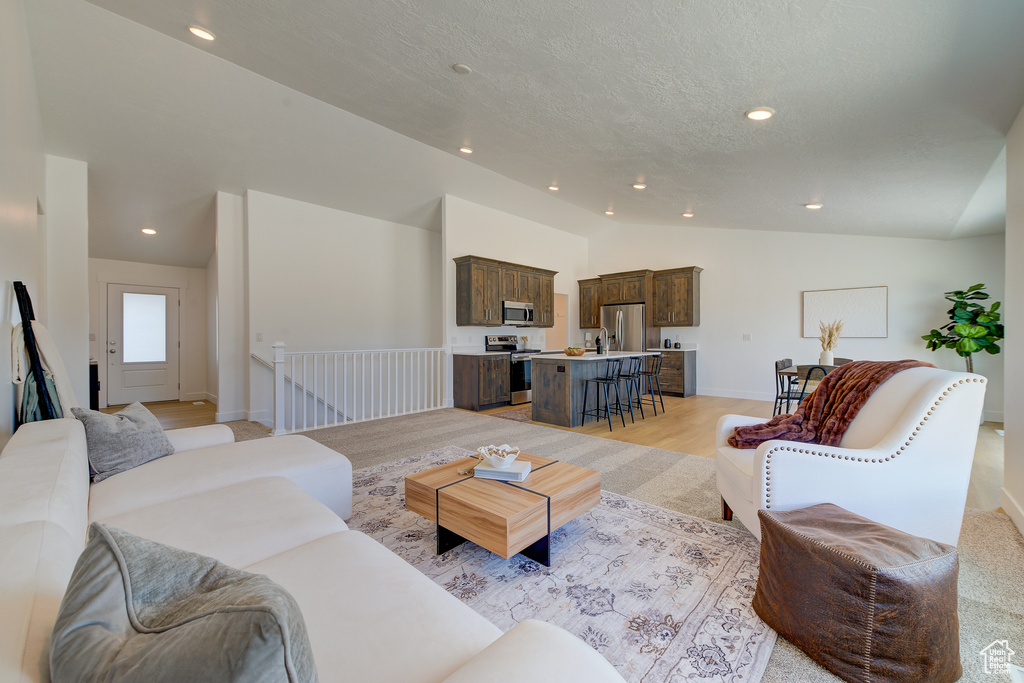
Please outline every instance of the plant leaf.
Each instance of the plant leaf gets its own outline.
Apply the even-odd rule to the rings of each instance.
[[[956,344],[956,349],[960,356],[966,356],[978,351],[980,347],[978,345],[973,339],[965,337]]]
[[[986,336],[988,331],[985,327],[981,326],[972,325],[965,323],[957,325],[954,329],[955,332],[962,337],[974,339],[975,338]]]

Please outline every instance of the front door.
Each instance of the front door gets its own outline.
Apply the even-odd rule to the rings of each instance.
[[[107,323],[107,405],[124,405],[135,401],[146,402],[177,400],[179,396],[179,290],[175,288],[136,286],[108,284]]]

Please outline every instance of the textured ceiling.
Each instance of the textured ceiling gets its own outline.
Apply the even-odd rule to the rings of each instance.
[[[946,238],[998,231],[998,193],[977,191],[998,158],[1005,133],[1024,103],[1024,1],[988,0],[541,1],[538,0],[96,0],[93,4],[290,88],[457,156],[457,146],[469,143],[475,150],[471,162],[536,189],[555,182],[561,187],[556,197],[600,216],[610,204],[615,209],[614,221],[637,224],[677,224],[687,221],[678,214],[692,209],[694,226]],[[102,156],[87,125],[79,128],[53,109],[68,106],[68,98],[96,96],[73,90],[72,77],[53,73],[109,67],[107,52],[121,48],[123,61],[110,76],[111,97],[148,75],[131,72],[151,67],[150,78],[193,66],[160,62],[147,52],[160,42],[114,21],[118,30],[130,32],[139,53],[125,54],[123,46],[100,47],[110,36],[85,34],[67,10],[82,0],[28,0],[47,140],[60,149],[88,148]],[[184,196],[164,204],[195,222],[209,209],[214,186],[204,198]],[[215,182],[218,175],[245,181],[232,165],[239,150],[226,140],[218,154],[220,167],[203,171]],[[755,105],[767,105],[778,111],[770,122],[748,122],[741,113]],[[197,22],[218,35],[212,44],[194,39],[184,28]],[[211,128],[244,128],[249,122],[209,113]],[[89,194],[92,204],[116,201],[117,187]],[[233,98],[249,99],[260,85],[231,87]],[[145,185],[145,165],[125,159],[139,185]],[[151,122],[156,140],[177,112]],[[459,61],[470,65],[474,72],[460,76],[449,67]],[[800,206],[809,201],[823,201],[825,209],[812,213]],[[112,108],[106,117],[131,117],[131,108]],[[639,192],[629,186],[642,177],[649,189]],[[311,131],[330,144],[331,130]],[[109,138],[122,124],[107,120]],[[72,46],[52,36],[65,31]]]

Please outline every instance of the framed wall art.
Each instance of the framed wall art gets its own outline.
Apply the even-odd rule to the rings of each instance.
[[[803,291],[803,338],[818,337],[820,333],[819,322],[827,323],[840,319],[843,323],[842,338],[887,338],[887,286],[868,287],[825,290]]]

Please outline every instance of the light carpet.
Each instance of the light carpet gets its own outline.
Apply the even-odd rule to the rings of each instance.
[[[503,420],[454,408],[306,432],[307,436],[346,455],[357,469],[425,452],[449,443],[472,450],[481,445],[511,443],[531,452],[600,470],[603,489],[696,517],[722,524],[713,460],[685,454],[624,443],[536,425]],[[985,674],[980,651],[995,640],[1007,640],[1010,648],[1021,654],[1024,650],[1024,539],[1005,513],[967,509],[958,549],[960,554],[959,609],[963,682],[982,683],[1009,681],[1008,675]],[[763,683],[828,682],[840,681],[782,638],[776,644],[762,679]],[[229,422],[238,439],[267,437],[270,430],[255,423]],[[726,524],[741,530],[743,525],[735,521]]]
[[[777,635],[758,618],[750,605],[757,577],[758,542],[744,531],[719,525],[605,491],[599,505],[551,534],[552,564],[549,568],[518,555],[506,560],[470,542],[437,556],[435,524],[404,508],[404,476],[472,455],[472,450],[448,447],[355,471],[353,478],[353,515],[347,524],[373,537],[504,631],[525,619],[538,619],[561,626],[597,649],[629,681],[759,681]]]

